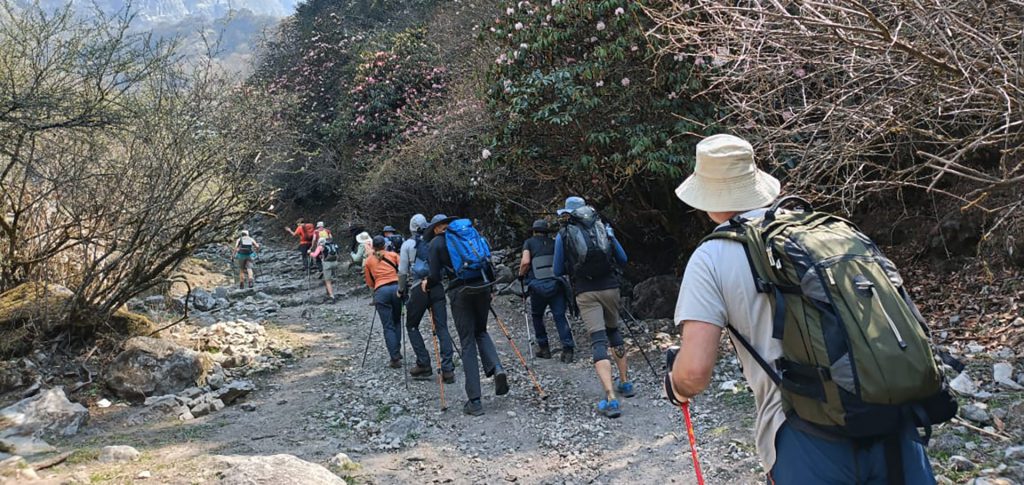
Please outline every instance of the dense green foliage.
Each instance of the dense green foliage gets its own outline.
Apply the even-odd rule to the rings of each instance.
[[[488,74],[488,104],[503,126],[496,136],[496,160],[516,162],[547,176],[565,175],[594,185],[593,192],[610,198],[628,187],[635,178],[666,177],[677,181],[689,168],[696,133],[702,132],[714,113],[711,105],[691,98],[703,88],[703,82],[692,69],[691,61],[683,57],[656,59],[659,46],[650,44],[644,33],[652,26],[637,3],[626,0],[556,0],[536,5],[527,1],[508,1],[482,34],[497,46],[496,56]]]

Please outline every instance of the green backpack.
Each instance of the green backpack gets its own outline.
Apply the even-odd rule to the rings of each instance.
[[[930,431],[930,426],[951,419],[957,412],[956,400],[948,393],[941,373],[933,357],[926,323],[907,293],[895,265],[881,253],[878,247],[849,221],[827,213],[813,211],[808,201],[790,196],[776,202],[762,218],[750,220],[735,219],[704,239],[729,239],[743,244],[758,293],[768,293],[773,314],[773,337],[782,341],[783,355],[772,368],[732,326],[727,327],[781,389],[788,419],[795,416],[819,431],[854,439],[890,436],[904,429],[907,420]],[[779,211],[781,205],[795,201],[803,211]]]

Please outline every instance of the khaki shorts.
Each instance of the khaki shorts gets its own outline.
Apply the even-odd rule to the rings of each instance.
[[[339,263],[336,261],[323,261],[323,281],[333,281],[334,273],[337,268]]]
[[[618,288],[580,293],[576,298],[581,317],[587,328],[588,333],[593,333],[610,328],[618,328],[618,313],[620,293]]]

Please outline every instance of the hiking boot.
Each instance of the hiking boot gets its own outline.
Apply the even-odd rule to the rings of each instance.
[[[561,352],[561,362],[568,364],[574,362],[574,348],[563,348]]]
[[[463,411],[465,414],[473,416],[480,416],[484,414],[484,412],[481,401],[478,399],[468,401],[464,404]]]
[[[617,418],[621,416],[621,412],[619,403],[617,399],[608,400],[606,399],[599,402],[598,407],[598,412],[609,418]]]
[[[402,359],[400,358],[391,358],[388,365],[391,368],[395,369],[403,367],[402,366]]]
[[[410,376],[412,376],[414,380],[429,380],[433,374],[432,369],[428,366],[421,366],[420,364],[416,364],[409,372]]]
[[[619,394],[627,398],[631,398],[637,395],[632,382],[617,382],[616,388]]]
[[[538,346],[535,354],[537,358],[546,359],[550,359],[552,356],[549,346]]]
[[[240,282],[239,285],[239,289],[243,289],[245,288],[244,286],[244,282]]]
[[[506,374],[502,372],[497,374],[494,379],[495,385],[495,394],[499,396],[507,394],[509,391],[509,386]]]
[[[443,371],[442,374],[442,378],[444,383],[447,384],[451,384],[455,383],[455,376],[453,371]]]
[[[251,290],[254,286],[254,285],[253,281],[250,281],[248,285],[248,286]]]

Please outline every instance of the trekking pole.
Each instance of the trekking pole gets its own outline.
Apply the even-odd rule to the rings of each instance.
[[[630,336],[654,375],[656,379],[660,379],[660,374],[656,371],[643,348],[640,344],[632,327],[627,319],[623,318],[625,325],[630,334]]]
[[[526,286],[520,281],[522,292],[522,297],[524,312],[524,321],[526,328],[526,333],[528,340],[528,344],[532,361],[536,359],[533,346],[534,340],[530,327],[529,313],[527,303],[527,293]]]
[[[364,354],[362,360],[361,367],[365,367],[365,364],[371,340],[372,340],[373,330],[375,322],[377,315],[376,309],[374,309],[372,318],[371,322],[371,326],[368,335],[366,345],[364,349]]]
[[[689,401],[685,401],[679,406],[684,416],[684,420],[687,432],[693,462],[698,485],[704,485],[704,482],[699,461],[694,430],[689,409]]]
[[[666,395],[671,402],[680,404],[678,405],[684,417],[684,424],[686,429],[696,476],[698,485],[703,485],[704,482],[699,462],[694,430],[689,409],[689,399],[680,403],[674,397],[675,392],[673,387],[671,386],[670,375],[666,375],[665,379]],[[672,368],[679,351],[679,346],[673,346],[666,350],[665,355],[666,367],[670,372]]]
[[[496,321],[507,339],[514,352],[526,370],[532,381],[542,400],[549,398],[544,392],[537,378],[518,349],[513,340],[509,331],[492,307],[489,307],[491,314],[495,317]]]
[[[430,319],[432,327],[433,340],[435,353],[435,357],[438,363],[438,381],[440,392],[441,411],[446,411],[447,408],[445,398],[442,358],[440,354],[436,323],[432,306],[428,307]]]
[[[404,380],[406,390],[408,391],[409,387],[408,356],[408,330],[401,317],[403,307],[400,303],[397,309],[399,313],[400,337],[402,341],[403,356],[402,357]]]

